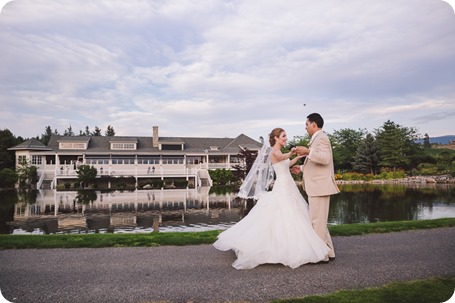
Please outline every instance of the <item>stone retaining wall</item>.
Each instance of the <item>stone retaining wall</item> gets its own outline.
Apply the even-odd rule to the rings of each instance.
[[[417,184],[436,183],[440,183],[444,184],[449,183],[455,183],[455,178],[448,175],[444,175],[442,176],[415,176],[398,179],[382,180],[373,180],[369,181],[359,180],[336,180],[336,184]]]

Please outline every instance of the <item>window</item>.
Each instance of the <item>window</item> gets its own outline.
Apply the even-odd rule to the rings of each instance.
[[[42,163],[42,157],[40,156],[32,155],[32,157],[31,164],[34,165],[41,165]]]
[[[184,162],[184,158],[182,157],[163,157],[162,162],[164,164],[183,164]]]
[[[19,164],[26,163],[27,159],[25,155],[20,155],[22,156],[18,156],[18,162]]]
[[[152,158],[138,158],[138,164],[158,164],[160,163],[159,158],[160,157],[154,157]]]
[[[187,160],[187,164],[196,164],[203,163],[203,161],[202,157],[198,156],[189,156],[185,159]]]
[[[59,144],[59,148],[62,149],[87,149],[87,144],[82,142],[60,142]]]
[[[134,143],[111,143],[111,149],[116,150],[135,150],[136,148],[136,144]]]
[[[109,164],[109,160],[107,159],[86,159],[86,164],[91,165],[101,164],[105,164],[105,165]]]
[[[182,146],[181,144],[177,145],[167,144],[162,144],[161,146],[161,150],[183,150]]]
[[[133,158],[112,158],[112,163],[113,165],[128,164],[135,164],[135,159]]]

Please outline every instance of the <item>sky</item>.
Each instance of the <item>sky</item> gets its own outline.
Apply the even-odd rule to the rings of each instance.
[[[290,139],[305,135],[305,121],[308,114],[318,111],[325,120],[324,130],[328,133],[343,129],[363,129],[372,132],[389,120],[405,127],[414,127],[421,135],[428,133],[430,137],[455,134],[455,15],[453,7],[445,1],[436,0],[206,0],[14,0],[1,2],[0,29],[0,130],[8,129],[16,136],[27,138],[40,136],[48,126],[62,134],[69,126],[77,134],[87,126],[92,132],[97,125],[104,133],[110,124],[120,136],[152,136],[152,126],[159,126],[159,135],[175,137],[235,137],[243,133],[254,139],[267,136],[274,127],[283,127]]]

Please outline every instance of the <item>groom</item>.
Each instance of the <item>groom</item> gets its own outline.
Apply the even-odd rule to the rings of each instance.
[[[327,258],[322,262],[327,262],[331,259],[335,259],[335,253],[331,237],[327,227],[327,223],[329,211],[330,196],[340,192],[335,182],[333,158],[331,145],[329,139],[322,129],[324,121],[320,114],[316,113],[312,113],[307,117],[306,124],[306,129],[311,138],[308,148],[303,146],[296,147],[297,154],[306,156],[305,160],[303,165],[292,167],[292,173],[297,174],[302,171],[303,173],[303,188],[308,195],[309,209],[309,213],[312,224],[315,231],[322,240],[327,244],[330,249]]]

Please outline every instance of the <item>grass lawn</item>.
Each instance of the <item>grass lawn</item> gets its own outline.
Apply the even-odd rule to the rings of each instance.
[[[84,247],[89,248],[112,247],[141,247],[165,245],[189,245],[210,244],[214,242],[217,236],[221,231],[208,231],[204,232],[170,232],[162,233],[158,232],[134,234],[117,234],[113,233],[99,234],[61,234],[39,235],[0,235],[0,249],[61,248],[77,248]],[[379,233],[394,232],[410,230],[451,227],[455,226],[455,218],[443,218],[445,219],[405,221],[386,222],[363,224],[354,224],[334,225],[328,226],[332,236],[349,236],[373,233]]]
[[[302,298],[275,300],[271,302],[276,303],[366,303],[364,302],[373,303],[439,303],[448,301],[454,293],[455,285],[455,277],[441,277],[431,279],[406,282],[396,282],[390,283],[381,287],[370,288],[355,290],[342,290],[331,294],[318,296],[309,296]],[[455,302],[452,299],[450,303]]]

